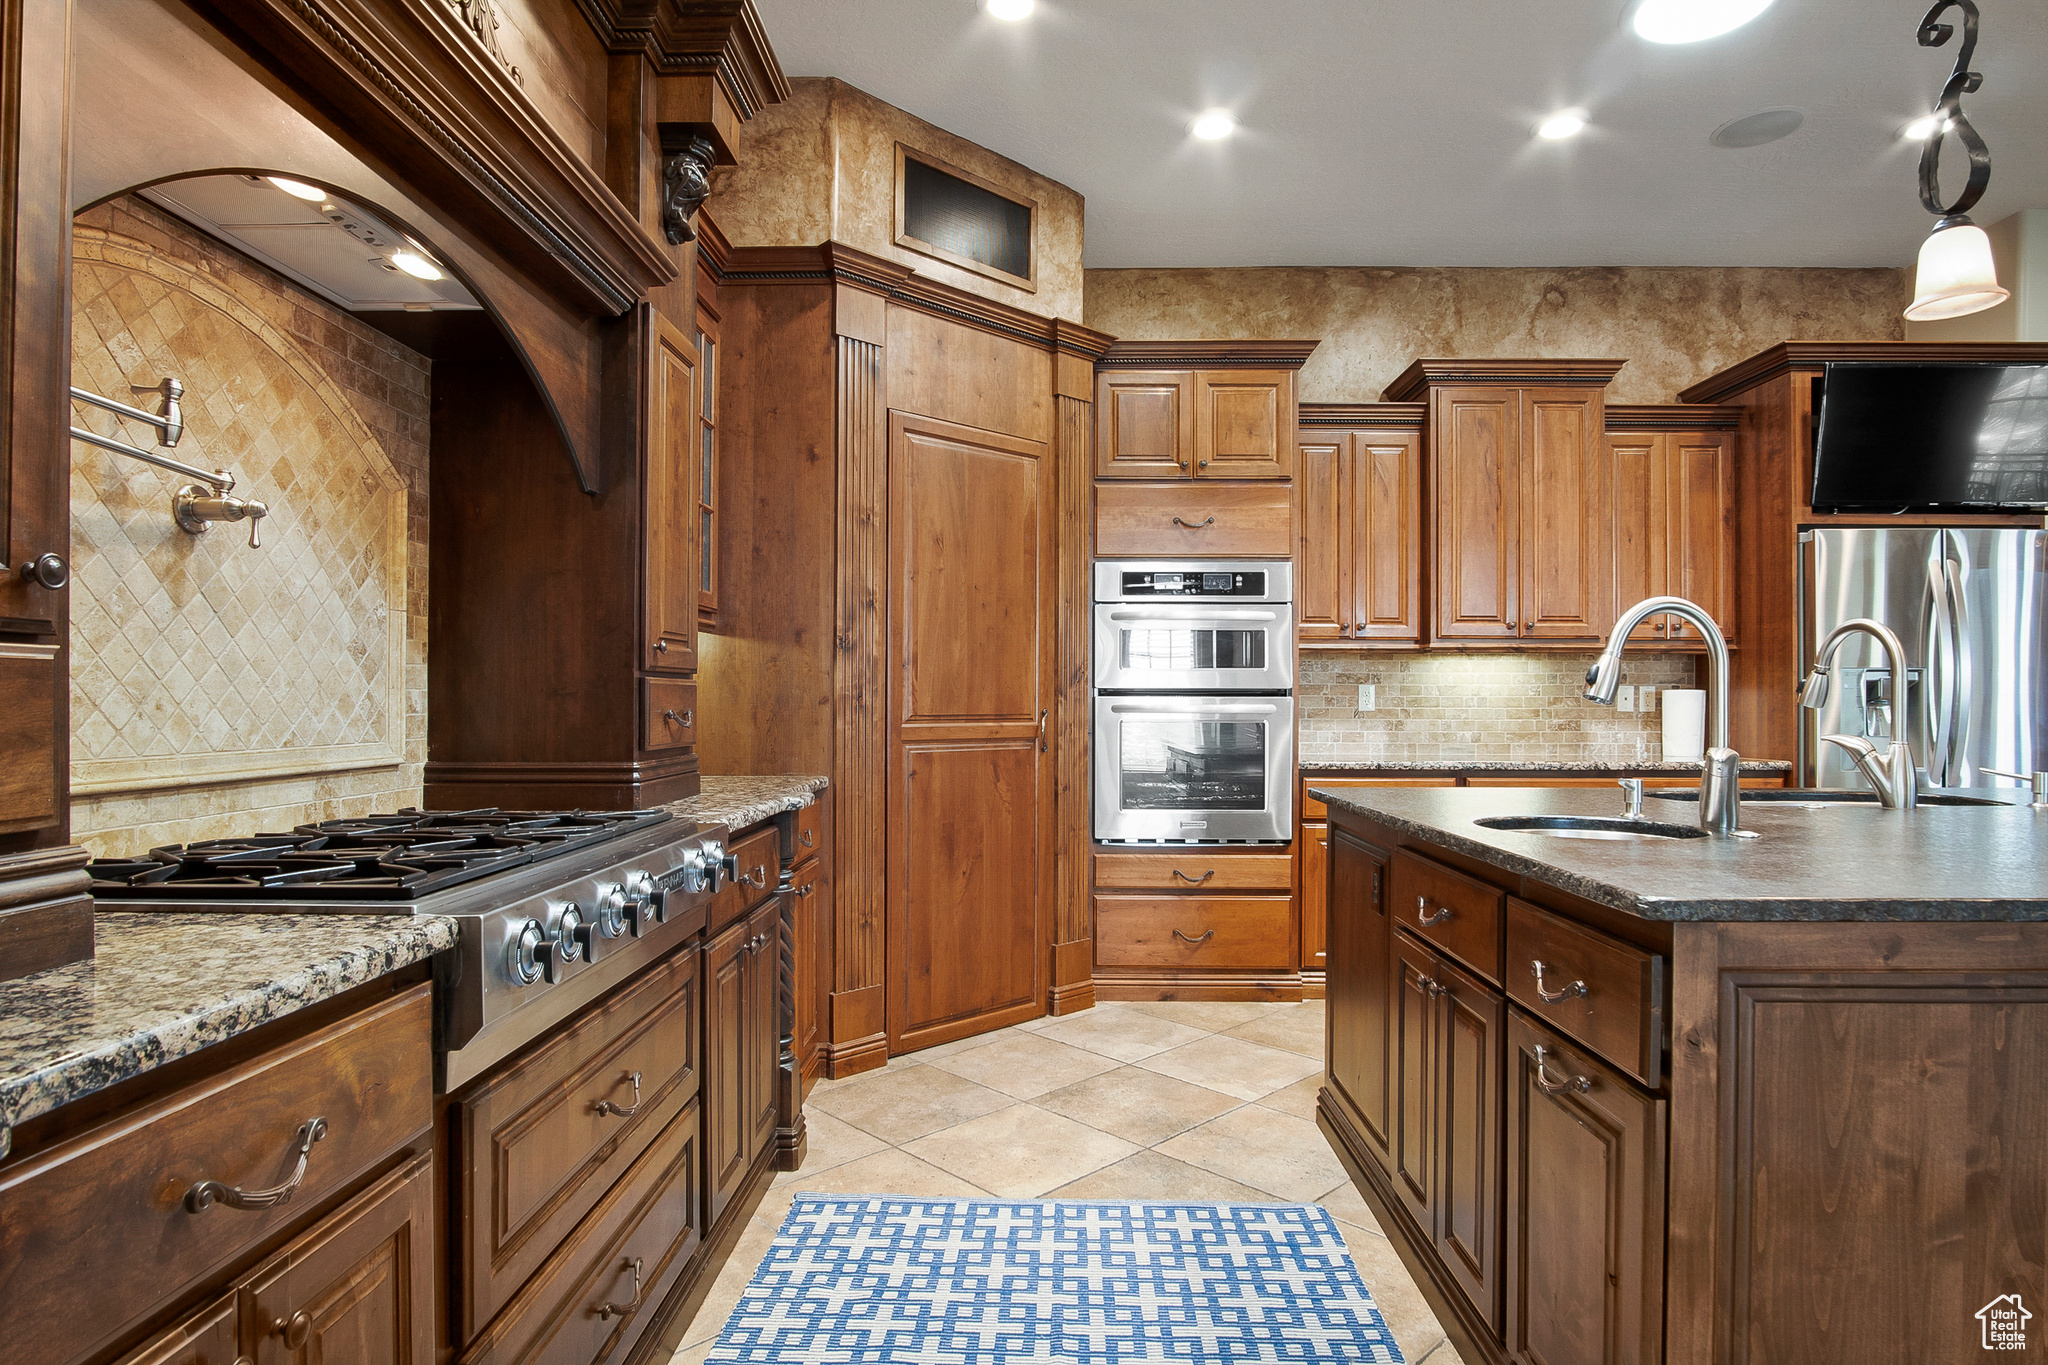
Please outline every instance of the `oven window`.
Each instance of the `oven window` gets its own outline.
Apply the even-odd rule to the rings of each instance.
[[[1264,629],[1236,630],[1159,627],[1121,630],[1120,663],[1123,670],[1172,671],[1223,669],[1265,670],[1267,634]]]
[[[1124,720],[1120,725],[1121,803],[1125,810],[1226,811],[1260,811],[1267,806],[1266,722],[1219,722],[1164,720]]]

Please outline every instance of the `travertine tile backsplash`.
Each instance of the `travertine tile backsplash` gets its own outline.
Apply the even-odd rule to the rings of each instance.
[[[81,444],[73,444],[71,698],[73,838],[99,854],[133,853],[157,844],[245,833],[419,801],[425,752],[428,360],[137,199],[125,199],[81,215],[74,232],[73,383],[154,410],[156,398],[129,392],[172,374],[186,383],[186,435],[174,454],[189,464],[232,471],[239,495],[268,503],[261,549],[249,549],[246,524],[222,523],[195,537],[174,526],[169,499],[187,479]],[[138,445],[151,442],[151,429],[78,404],[73,421]]]
[[[1650,762],[1660,760],[1662,712],[1627,713],[1585,702],[1580,694],[1593,654],[1377,654],[1303,651],[1297,683],[1300,758],[1305,761],[1467,762],[1477,760],[1608,763]],[[1694,687],[1694,661],[1689,655],[1626,655],[1622,683],[1632,686]],[[1376,685],[1376,710],[1358,712],[1358,684]]]

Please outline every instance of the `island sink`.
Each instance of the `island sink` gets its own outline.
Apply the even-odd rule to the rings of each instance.
[[[1474,824],[1488,829],[1592,840],[1637,840],[1641,839],[1676,840],[1706,838],[1708,832],[1698,827],[1665,823],[1640,818],[1567,815],[1511,815],[1478,818]],[[1698,792],[1691,791],[1680,794],[1697,802]]]

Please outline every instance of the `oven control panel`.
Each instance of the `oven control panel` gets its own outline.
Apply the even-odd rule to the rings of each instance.
[[[1145,570],[1123,572],[1121,586],[1124,597],[1240,597],[1261,600],[1267,595],[1266,574],[1262,571],[1185,571]]]
[[[1098,560],[1094,566],[1094,600],[1098,603],[1213,600],[1248,602],[1283,603],[1292,601],[1292,565],[1289,561],[1209,560],[1170,561]]]

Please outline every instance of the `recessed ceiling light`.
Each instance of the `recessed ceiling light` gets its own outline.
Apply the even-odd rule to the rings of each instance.
[[[296,198],[310,202],[321,202],[328,198],[327,191],[298,181],[276,176],[264,177],[271,185]]]
[[[1211,109],[1201,114],[1190,125],[1189,130],[1196,138],[1213,141],[1228,137],[1237,129],[1237,122],[1229,111],[1221,109]]]
[[[409,275],[424,281],[436,281],[443,278],[443,273],[434,263],[421,253],[411,250],[400,250],[390,254],[390,262]]]
[[[1569,109],[1556,112],[1542,121],[1536,128],[1537,135],[1547,140],[1560,140],[1572,137],[1583,131],[1586,126],[1586,118],[1583,110]]]
[[[1775,108],[1727,122],[1714,130],[1709,137],[1710,144],[1724,148],[1737,149],[1758,146],[1784,138],[1803,126],[1804,112],[1793,108]]]
[[[1030,16],[1035,8],[1036,0],[986,0],[985,7],[987,12],[992,18],[1011,22],[1020,21]]]
[[[1770,6],[1773,0],[1642,0],[1633,17],[1633,27],[1638,35],[1648,41],[1663,44],[1681,44],[1701,41],[1722,35],[1750,22]]]
[[[1943,129],[1945,120],[1937,113],[1931,113],[1908,123],[1901,131],[1901,137],[1911,141],[1923,141],[1930,137],[1937,131]]]

